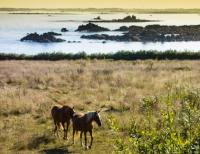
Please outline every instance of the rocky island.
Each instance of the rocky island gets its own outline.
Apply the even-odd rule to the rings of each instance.
[[[98,18],[98,21],[96,17],[95,20],[91,20],[88,22],[149,22],[158,21],[156,20],[151,20],[139,19],[138,20],[136,16],[132,15],[133,16],[127,16],[121,19],[117,19],[107,20],[103,20],[100,18]]]
[[[98,17],[94,18],[94,20],[101,20],[101,17],[100,16],[96,16]]]
[[[59,38],[54,37],[57,36],[61,36],[61,35],[60,33],[50,32],[46,32],[48,33],[44,33],[40,35],[40,34],[35,33],[27,34],[28,35],[20,39],[22,40],[19,41],[29,41],[43,43],[59,42],[63,42],[66,40]]]
[[[184,41],[200,41],[200,25],[196,25],[172,26],[153,25],[149,25],[145,27],[133,26],[128,27],[124,26],[117,29],[114,31],[127,31],[122,34],[124,35],[112,35],[102,34],[86,35],[82,35],[81,38],[88,39],[106,40],[119,41],[132,41],[151,42],[161,42]]]
[[[76,31],[79,32],[98,32],[107,31],[111,31],[107,28],[105,28],[97,25],[89,22],[88,24],[84,25],[80,25]]]
[[[63,28],[62,27],[61,32],[67,32],[70,31],[66,28]]]

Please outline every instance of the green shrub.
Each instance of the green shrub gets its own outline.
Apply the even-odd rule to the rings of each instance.
[[[127,138],[116,139],[115,146],[116,153],[133,153],[146,154],[163,153],[167,153],[171,154],[176,153],[180,154],[185,153],[194,154],[199,153],[200,147],[200,126],[199,119],[200,115],[199,110],[200,96],[199,89],[188,88],[182,87],[177,88],[170,84],[167,85],[168,89],[168,93],[163,96],[151,97],[146,97],[142,99],[141,106],[143,115],[145,120],[143,125],[137,123],[135,119],[131,119],[129,126],[129,130]],[[117,120],[112,117],[112,129],[120,133],[117,127]],[[155,126],[153,119],[160,119],[155,122],[157,123]],[[160,117],[156,117],[158,114],[153,112],[155,111],[159,112],[159,116]],[[180,102],[180,106],[178,108],[176,102]],[[162,106],[162,108],[157,108],[158,105]]]

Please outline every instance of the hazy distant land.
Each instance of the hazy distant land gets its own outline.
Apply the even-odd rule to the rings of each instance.
[[[108,13],[122,12],[131,13],[150,13],[154,14],[159,13],[163,13],[168,14],[166,13],[172,14],[177,13],[182,14],[180,13],[195,14],[200,14],[200,10],[199,8],[189,9],[181,9],[183,8],[177,9],[179,8],[175,9],[131,9],[113,8],[76,8],[56,9],[52,9],[40,8],[36,9],[30,8],[0,8],[0,12],[6,12],[18,14],[37,14],[54,13],[62,13],[64,14],[68,12],[91,12]]]

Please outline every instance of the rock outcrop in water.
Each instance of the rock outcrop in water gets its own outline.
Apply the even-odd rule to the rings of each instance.
[[[88,22],[148,22],[157,21],[155,20],[149,20],[141,19],[137,19],[136,16],[132,15],[133,16],[127,16],[121,19],[117,19],[107,20],[100,20],[102,19],[96,20],[96,17],[95,20],[91,20]]]
[[[80,38],[89,39],[107,40],[120,41],[135,41],[148,42],[146,41],[154,42],[158,41],[162,42],[169,41],[200,41],[200,25],[180,26],[169,26],[153,25],[149,25],[145,27],[133,26],[128,27],[124,26],[114,31],[128,31],[121,35],[113,35],[115,36],[105,34],[85,35],[84,35]]]
[[[118,22],[147,22],[151,20],[149,20],[137,19],[136,16],[132,15],[133,16],[127,16],[122,19],[115,19],[111,21]]]
[[[44,33],[40,35],[36,33],[33,33],[29,34],[21,39],[21,41],[30,41],[42,43],[46,43],[57,42],[64,42],[65,40],[60,38],[56,38],[55,36],[59,36],[62,34],[51,32],[46,32],[48,33]]]
[[[92,23],[89,23],[85,25],[80,25],[76,31],[81,32],[98,32],[107,31],[111,31],[107,28],[101,27],[97,25]]]
[[[126,27],[128,26],[122,26],[118,29],[114,30],[115,31],[130,32],[132,34],[138,34],[144,31],[144,27],[136,26],[132,25],[134,26]]]
[[[62,27],[61,32],[68,32],[68,29],[67,28],[63,28]]]
[[[63,34],[52,32],[48,32],[43,34],[47,35],[60,36]]]
[[[101,20],[101,17],[100,16],[96,16],[98,17],[94,18],[94,20]]]

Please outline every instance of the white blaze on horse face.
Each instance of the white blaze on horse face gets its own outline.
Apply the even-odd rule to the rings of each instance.
[[[97,114],[99,118],[99,120],[100,118],[101,120],[100,115],[97,111]]]
[[[100,115],[97,111],[97,115],[99,119],[100,124],[101,126],[101,120]]]

